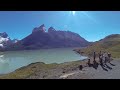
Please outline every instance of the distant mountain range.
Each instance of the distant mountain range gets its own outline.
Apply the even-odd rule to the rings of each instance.
[[[39,27],[34,28],[31,34],[27,36],[21,40],[19,40],[19,41],[15,39],[16,40],[11,40],[6,33],[1,33],[0,37],[1,35],[0,41],[1,39],[0,47],[1,47],[3,51],[8,50],[30,50],[34,49],[49,48],[55,48],[70,47],[84,47],[89,45],[91,43],[89,42],[80,36],[79,34],[69,31],[56,30],[52,27],[49,28],[48,31],[46,31],[45,26],[44,24]],[[4,41],[2,41],[3,39],[4,37]],[[6,44],[3,43],[6,42]]]
[[[56,30],[52,27],[50,27],[46,32],[45,26],[44,24],[39,27],[34,28],[32,31],[32,33],[21,40],[16,40],[18,39],[11,40],[7,33],[6,32],[0,33],[0,51],[7,51],[12,50],[10,51],[17,50],[29,50],[40,49],[55,48],[72,47],[87,47],[79,50],[86,53],[87,54],[92,54],[94,50],[95,51],[97,52],[102,51],[107,51],[111,53],[115,57],[120,57],[120,34],[114,34],[107,36],[104,38],[98,41],[94,42],[89,42],[79,35],[79,34],[69,31]]]

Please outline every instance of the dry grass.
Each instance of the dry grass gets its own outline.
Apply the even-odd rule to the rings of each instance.
[[[54,68],[58,65],[56,64],[46,64],[38,62],[37,63],[33,63],[29,65],[16,70],[16,71],[13,72],[8,74],[2,75],[0,75],[0,79],[23,79],[27,78],[32,75],[36,73],[35,72],[42,70],[42,71],[46,71],[50,69]]]

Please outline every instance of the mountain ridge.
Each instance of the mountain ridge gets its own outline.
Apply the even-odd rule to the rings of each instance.
[[[20,40],[16,43],[13,44],[6,48],[4,49],[7,50],[30,50],[35,49],[50,48],[56,48],[71,47],[84,47],[89,45],[89,42],[79,35],[79,34],[69,31],[56,30],[52,27],[49,28],[48,31],[46,31],[45,26],[44,24],[40,25],[42,26],[36,27],[33,29],[31,34]]]

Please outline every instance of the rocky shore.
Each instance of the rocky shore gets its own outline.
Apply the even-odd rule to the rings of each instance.
[[[80,60],[71,62],[67,62],[59,64],[55,63],[51,64],[47,64],[40,62],[33,63],[29,65],[16,70],[16,71],[13,72],[8,74],[2,75],[0,75],[0,79],[120,79],[120,59],[115,59],[112,61],[110,62],[113,64],[107,64],[108,67],[107,67],[103,69],[99,64],[98,67],[96,68],[92,67],[88,67],[87,62],[88,60],[86,59],[84,60]],[[83,67],[83,68],[81,71],[79,67],[81,64]],[[97,58],[97,62],[99,63],[98,60]],[[92,60],[91,63],[92,65]]]
[[[59,79],[60,77],[61,76],[67,73],[72,72],[78,70],[79,70],[79,65],[83,65],[84,68],[86,65],[86,60],[77,60],[79,61],[67,62],[59,64],[55,63],[49,64],[47,64],[40,62],[33,63],[27,66],[25,66],[16,70],[13,72],[8,74],[2,75],[0,75],[0,79]]]

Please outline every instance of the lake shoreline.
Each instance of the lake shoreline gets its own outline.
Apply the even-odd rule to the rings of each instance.
[[[98,73],[96,69],[96,71],[92,68],[87,65],[88,59],[89,58],[90,58],[91,62],[92,65],[93,61],[93,57],[90,56],[90,57],[87,58],[82,60],[70,61],[62,63],[55,63],[47,64],[43,62],[38,62],[32,63],[30,64],[17,69],[14,71],[10,73],[6,74],[2,74],[0,75],[0,79],[84,79],[97,78],[97,76],[93,77],[97,73]],[[116,64],[117,61],[117,64],[120,63],[120,58],[113,58]],[[106,76],[106,74],[104,77],[104,72],[101,68],[100,70],[103,74],[103,78],[107,77]],[[80,69],[80,65],[82,65],[83,69],[81,71]],[[99,59],[97,58],[96,59],[96,60],[99,64]],[[115,70],[119,70],[120,69],[120,65],[119,67]],[[115,78],[114,76],[117,74],[113,75],[113,78]],[[88,55],[83,54],[86,56]],[[93,72],[92,74],[90,73]],[[120,78],[119,76],[118,78]]]
[[[58,48],[60,49],[56,48],[58,49],[46,49],[36,50],[16,51],[11,51],[5,52],[1,55],[0,56],[0,74],[6,74],[10,72],[12,72],[17,69],[24,66],[31,64],[29,63],[39,62],[43,62],[47,64],[56,63],[60,64],[60,63],[72,61],[81,60],[85,59],[87,57],[80,56],[82,55],[77,54],[73,51],[71,51],[75,48]]]
[[[27,79],[32,78],[36,76],[37,78],[36,73],[40,72],[38,73],[42,74],[38,77],[42,79],[47,78],[49,78],[47,79],[54,77],[55,79],[55,77],[59,78],[57,77],[62,74],[65,73],[73,71],[77,69],[79,69],[79,65],[83,65],[83,67],[87,67],[86,66],[87,59],[82,60],[75,61],[60,63],[61,64],[54,63],[50,64],[46,64],[42,62],[40,62],[32,63],[26,66],[20,67],[22,68],[17,69],[14,71],[10,73],[6,74],[2,74],[0,75],[0,79]],[[46,76],[46,74],[49,76],[44,77],[44,73]],[[59,75],[57,75],[58,73]],[[53,71],[54,70],[56,71]]]
[[[54,63],[50,64],[46,64],[42,62],[40,62],[32,63],[26,66],[20,68],[16,70],[15,71],[8,74],[0,75],[0,79],[85,79],[98,78],[96,77],[100,75],[95,76],[93,75],[99,73],[97,70],[95,70],[92,68],[87,66],[88,59],[84,59],[84,60],[81,61],[81,60],[69,62],[62,63],[60,64]],[[115,59],[111,62],[115,62],[116,64],[120,63],[120,58],[113,58]],[[106,78],[106,75],[104,75],[105,72],[105,74],[107,73],[104,70],[100,69],[101,72],[100,73],[104,73],[102,74],[103,78]],[[81,65],[83,66],[83,70],[79,70],[79,66]],[[119,70],[120,69],[120,65],[119,67],[115,70]],[[116,74],[111,78],[116,78],[114,77]],[[96,61],[98,62],[98,58]],[[118,78],[120,78],[119,75]],[[93,73],[91,74],[92,71]],[[93,69],[93,71],[91,70]],[[92,61],[91,62],[92,64]]]

